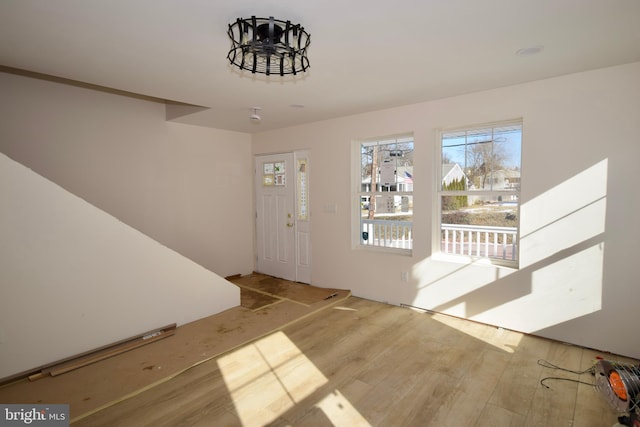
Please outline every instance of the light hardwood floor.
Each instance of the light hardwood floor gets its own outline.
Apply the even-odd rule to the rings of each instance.
[[[540,385],[541,378],[558,376],[592,382],[591,374],[571,374],[540,366],[538,360],[543,359],[559,366],[574,370],[588,369],[600,353],[594,351],[445,316],[425,313],[351,297],[346,301],[221,356],[192,368],[173,379],[79,421],[74,426],[327,426],[485,426],[598,427],[615,425],[617,416],[591,386],[568,381],[547,380],[548,389]]]

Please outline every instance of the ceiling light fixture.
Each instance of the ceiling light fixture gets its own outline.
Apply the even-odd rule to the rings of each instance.
[[[228,34],[232,42],[232,47],[227,56],[231,64],[243,70],[269,75],[276,74],[283,76],[287,74],[295,75],[299,72],[305,72],[309,67],[307,52],[310,42],[310,36],[300,24],[293,24],[289,21],[276,20],[272,17],[266,18],[257,18],[253,15],[250,19],[239,18],[233,23],[229,25]]]
[[[249,118],[250,118],[251,122],[255,123],[259,123],[261,120],[261,116],[257,113],[262,109],[259,107],[252,107],[253,113],[254,114],[251,114]]]
[[[543,51],[544,47],[545,46],[539,45],[538,46],[534,46],[522,48],[517,50],[516,53],[517,56],[529,56],[537,54]]]

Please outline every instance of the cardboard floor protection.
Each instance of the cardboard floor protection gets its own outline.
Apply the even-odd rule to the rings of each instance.
[[[285,301],[282,299],[265,294],[257,292],[247,288],[241,288],[241,306],[255,311],[261,309],[270,305],[279,303]]]
[[[173,336],[55,377],[46,377],[33,382],[26,379],[0,387],[0,403],[68,403],[70,407],[70,417],[73,422],[171,379],[190,368],[275,331],[344,300],[350,296],[350,290],[332,290],[334,297],[308,305],[287,300],[255,310],[238,307],[178,327]]]
[[[301,304],[309,305],[329,299],[337,295],[340,290],[328,288],[321,288],[306,284],[298,283],[263,275],[258,273],[257,273],[232,280],[236,285],[250,290]]]

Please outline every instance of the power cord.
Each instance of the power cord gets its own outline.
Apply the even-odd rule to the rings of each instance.
[[[581,375],[588,373],[595,375],[595,370],[594,366],[591,367],[585,370],[579,371],[560,367],[540,358],[537,362],[537,364],[546,368],[556,369],[574,374]],[[548,389],[551,388],[544,382],[550,380],[557,380],[574,382],[575,383],[588,385],[593,387],[595,383],[587,382],[569,378],[557,377],[545,377],[540,380],[541,385]]]

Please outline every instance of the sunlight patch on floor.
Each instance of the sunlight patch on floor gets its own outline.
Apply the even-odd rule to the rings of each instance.
[[[274,420],[328,381],[327,379],[301,351],[289,339],[283,332],[277,332],[239,349],[219,359],[218,364],[240,419],[245,426],[263,425]]]
[[[476,339],[483,341],[499,349],[512,354],[518,346],[524,334],[497,327],[494,327],[479,323],[472,322],[447,315],[441,314],[434,314],[431,318],[447,326],[457,330]]]
[[[235,407],[236,412],[244,426],[264,425],[273,421],[307,397],[329,381],[283,332],[277,332],[219,358],[218,364]]]
[[[315,405],[316,407],[322,410],[326,416],[331,422],[334,427],[372,427],[366,420],[353,406],[345,396],[341,394],[339,390],[335,390]]]
[[[336,306],[332,308],[335,310],[348,311],[357,311],[356,309],[342,306]]]

